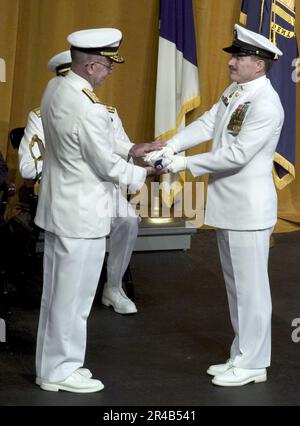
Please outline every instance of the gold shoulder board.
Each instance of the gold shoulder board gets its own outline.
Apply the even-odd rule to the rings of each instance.
[[[97,104],[95,103],[101,104],[100,100],[99,99],[95,93],[86,88],[85,88],[81,91],[86,95],[87,95],[90,100],[94,103]]]
[[[106,106],[108,112],[111,113],[115,113],[116,112],[116,108],[112,106]]]
[[[37,108],[32,111],[36,114],[36,116],[39,118],[41,118],[41,114],[40,107]]]

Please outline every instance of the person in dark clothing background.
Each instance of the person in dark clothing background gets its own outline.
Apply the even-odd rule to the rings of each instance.
[[[1,153],[0,154],[0,187],[2,187],[2,186],[6,181],[8,173],[8,169],[5,161]]]
[[[5,206],[3,198],[0,198],[0,242],[1,240],[0,249],[0,318],[5,317],[6,310],[6,301],[4,296],[6,295],[6,286],[4,278],[5,267],[5,263],[6,257],[5,258],[6,246],[7,229],[4,220]],[[0,152],[0,191],[4,190],[4,184],[6,183],[8,174],[8,169],[5,160]]]

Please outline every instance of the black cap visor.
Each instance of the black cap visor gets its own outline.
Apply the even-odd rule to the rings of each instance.
[[[252,55],[260,57],[266,59],[270,59],[274,60],[275,58],[275,54],[273,53],[260,48],[241,41],[239,40],[234,40],[232,45],[223,49],[225,52],[237,55],[238,56],[252,56]]]

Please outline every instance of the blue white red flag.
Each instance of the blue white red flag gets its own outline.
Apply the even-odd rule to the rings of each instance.
[[[186,114],[200,105],[199,84],[194,23],[192,0],[160,0],[160,28],[158,62],[157,77],[156,99],[155,122],[155,139],[167,140],[176,134],[185,124]],[[166,200],[166,193],[164,199],[169,205],[171,200]]]

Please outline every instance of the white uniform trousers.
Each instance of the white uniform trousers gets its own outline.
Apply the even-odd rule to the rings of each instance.
[[[36,362],[37,376],[47,383],[63,381],[77,369],[83,366],[84,362],[86,346],[86,335],[87,319],[93,302],[105,254],[105,237],[94,239],[74,239],[57,236],[45,231],[44,266],[44,279],[37,342]]]
[[[136,214],[133,208],[123,195],[119,189],[117,192],[116,202],[115,217],[112,218],[111,225],[111,229],[109,241],[109,255],[107,261],[107,286],[121,289],[122,286],[122,278],[129,264],[136,240],[138,232],[139,219]]]
[[[247,231],[217,230],[217,237],[221,263],[225,281],[232,325],[235,333],[235,337],[231,347],[230,357],[233,361],[234,365],[241,368],[264,368],[270,366],[271,352],[271,319],[272,307],[268,274],[268,261],[270,237],[274,228],[270,228],[265,230]]]

